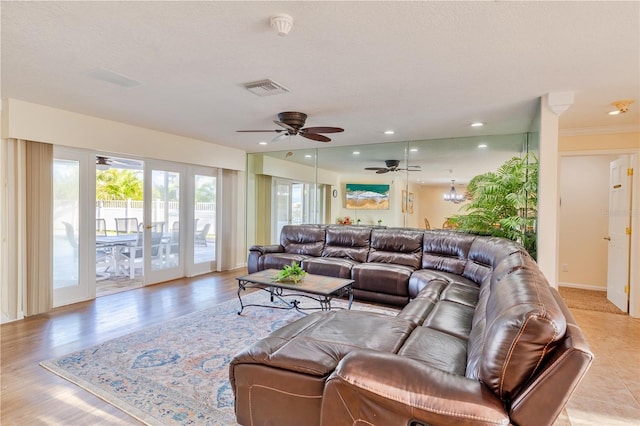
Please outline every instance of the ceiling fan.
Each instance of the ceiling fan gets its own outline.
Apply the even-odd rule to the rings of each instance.
[[[386,167],[366,167],[365,170],[375,170],[377,174],[382,174],[390,172],[401,171],[405,170],[408,171],[420,171],[420,165],[412,166],[410,165],[405,168],[399,168],[400,160],[385,160]]]
[[[115,158],[103,156],[96,156],[96,168],[99,170],[106,170],[112,167],[116,168],[142,170],[142,162],[136,160],[132,160],[119,158]]]
[[[299,135],[309,139],[321,142],[330,142],[331,139],[319,133],[334,133],[343,132],[344,129],[336,127],[311,127],[303,128],[307,115],[300,112],[282,112],[278,114],[278,120],[274,120],[274,123],[282,127],[282,129],[268,130],[239,130],[236,132],[275,132],[282,133],[272,140],[275,141],[288,136],[292,136]]]

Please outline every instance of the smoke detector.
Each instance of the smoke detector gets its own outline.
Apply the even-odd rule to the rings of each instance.
[[[629,107],[634,101],[630,99],[626,99],[628,100],[621,100],[613,102],[611,105],[615,107],[617,109],[609,112],[609,115],[616,115],[621,113],[625,113],[627,112]]]
[[[280,36],[285,36],[289,33],[292,28],[293,24],[293,19],[290,15],[282,13],[284,14],[279,14],[272,17],[270,21],[272,27],[276,32]]]
[[[278,83],[277,83],[270,79],[261,80],[247,83],[243,84],[245,88],[252,93],[258,96],[267,96],[285,93],[289,92],[289,89]]]

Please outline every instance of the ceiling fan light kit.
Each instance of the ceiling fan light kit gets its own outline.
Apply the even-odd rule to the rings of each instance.
[[[617,115],[619,114],[628,112],[628,109],[630,105],[635,101],[631,99],[627,99],[625,100],[621,100],[612,102],[611,105],[615,107],[617,109],[609,112],[609,115]]]
[[[293,26],[293,19],[290,15],[282,13],[274,16],[270,19],[271,26],[276,32],[280,36],[286,36],[291,30]]]
[[[102,156],[96,156],[96,169],[99,170],[107,170],[111,167],[107,158]]]

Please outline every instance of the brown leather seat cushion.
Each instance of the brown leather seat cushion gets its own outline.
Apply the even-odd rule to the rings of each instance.
[[[355,349],[372,349],[396,353],[415,326],[409,321],[391,316],[367,312],[336,310],[337,311],[317,312],[279,329],[266,338],[262,339],[235,356],[231,368],[236,364],[253,363],[320,376],[327,375],[333,371],[340,360],[348,353]]]

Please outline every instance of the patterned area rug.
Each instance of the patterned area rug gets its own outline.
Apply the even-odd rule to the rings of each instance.
[[[303,315],[295,310],[249,307],[238,316],[239,302],[234,300],[79,351],[41,363],[43,367],[85,389],[146,424],[179,425],[193,424],[224,425],[236,425],[233,407],[233,395],[228,379],[228,364],[234,355],[254,342]],[[374,311],[395,316],[396,310],[354,302],[352,309]],[[245,303],[267,303],[269,295],[261,291],[242,297]],[[333,300],[334,307],[347,306],[343,300]]]

